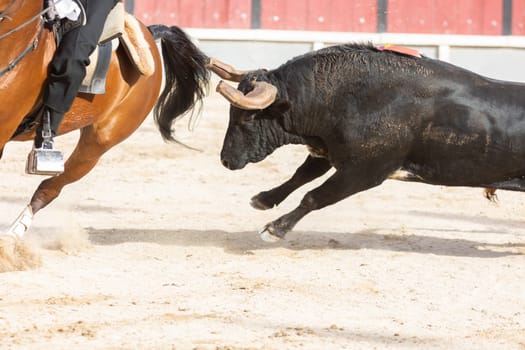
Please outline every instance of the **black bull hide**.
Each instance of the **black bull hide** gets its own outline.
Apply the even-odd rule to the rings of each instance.
[[[335,168],[335,172],[321,185],[306,194],[296,209],[265,226],[262,234],[267,238],[282,238],[306,214],[378,185],[401,169],[409,175],[403,179],[437,185],[483,187],[522,191],[525,187],[525,84],[489,79],[453,65],[433,59],[377,50],[373,46],[348,44],[326,48],[294,59],[271,71],[259,70],[246,73],[237,88],[247,96],[256,80],[273,84],[279,90],[273,103],[262,109],[244,109],[231,106],[230,119],[221,154],[223,164],[230,169],[240,169],[250,162],[259,162],[279,147],[288,144],[305,144],[312,151],[290,180],[275,188],[252,197],[252,205],[259,209],[268,209],[278,204],[297,188]]]

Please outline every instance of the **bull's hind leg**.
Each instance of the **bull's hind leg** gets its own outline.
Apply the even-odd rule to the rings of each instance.
[[[391,171],[385,171],[377,172],[371,167],[359,167],[355,166],[347,170],[338,170],[320,186],[309,192],[304,196],[300,204],[297,208],[275,220],[267,224],[260,233],[262,239],[269,242],[274,242],[284,237],[297,223],[301,219],[310,212],[327,206],[335,203],[353,194],[376,186],[380,184],[387,178]]]
[[[300,166],[289,180],[279,186],[267,191],[261,192],[253,197],[250,204],[257,209],[264,210],[272,208],[282,202],[287,196],[298,188],[324,174],[332,167],[327,159],[308,156],[304,163]]]

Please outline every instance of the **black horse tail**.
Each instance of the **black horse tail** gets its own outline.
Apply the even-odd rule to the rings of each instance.
[[[161,45],[164,64],[165,86],[154,109],[154,119],[164,140],[177,142],[172,135],[172,124],[179,117],[197,106],[202,109],[202,100],[205,96],[209,87],[210,74],[206,66],[208,58],[203,52],[199,50],[183,30],[175,26],[169,27],[162,25],[153,25],[148,28],[156,40],[161,38]]]

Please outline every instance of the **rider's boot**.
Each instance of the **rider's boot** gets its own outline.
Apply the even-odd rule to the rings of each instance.
[[[62,153],[58,150],[53,150],[54,138],[57,133],[58,127],[64,115],[62,113],[58,113],[45,107],[41,123],[37,130],[32,151],[29,153],[26,166],[26,173],[40,175],[57,175],[63,173],[64,169],[64,161]]]

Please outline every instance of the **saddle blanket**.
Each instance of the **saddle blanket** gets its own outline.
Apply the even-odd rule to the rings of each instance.
[[[128,56],[134,65],[141,74],[147,76],[154,74],[155,66],[151,50],[142,33],[140,25],[136,18],[130,14],[126,13],[122,2],[119,2],[110,13],[105,23],[104,29],[100,39],[100,43],[97,48],[90,57],[90,63],[86,71],[86,76],[83,81],[81,86],[79,92],[94,94],[105,94],[106,79],[113,51],[114,51],[122,44]]]

